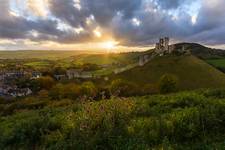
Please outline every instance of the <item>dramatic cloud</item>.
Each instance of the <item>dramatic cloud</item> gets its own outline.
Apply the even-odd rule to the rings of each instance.
[[[14,48],[19,45],[24,48],[27,44],[35,47],[45,42],[63,44],[68,44],[95,43],[112,40],[117,41],[120,45],[127,46],[142,47],[151,45],[161,36],[170,36],[175,41],[199,42],[210,45],[225,45],[225,8],[225,0],[106,0],[20,0],[1,0],[0,5],[1,12],[0,15],[0,47]]]

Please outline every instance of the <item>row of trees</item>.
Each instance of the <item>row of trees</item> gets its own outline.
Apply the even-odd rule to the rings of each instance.
[[[176,77],[172,75],[166,74],[161,77],[159,82],[158,85],[148,84],[145,85],[141,87],[134,83],[125,80],[119,79],[113,80],[109,86],[107,87],[101,88],[103,87],[98,87],[92,82],[85,82],[81,84],[70,83],[66,84],[56,83],[53,78],[49,77],[50,76],[45,77],[41,77],[41,78],[37,80],[37,84],[41,90],[40,90],[39,94],[42,98],[43,97],[49,96],[51,99],[58,100],[66,98],[71,99],[91,99],[95,100],[102,99],[107,99],[111,97],[111,96],[120,97],[138,96],[145,95],[161,93],[164,94],[168,93],[175,92],[179,89],[177,88],[178,84],[178,81]]]

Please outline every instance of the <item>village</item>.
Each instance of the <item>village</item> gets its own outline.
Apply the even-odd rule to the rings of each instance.
[[[23,71],[25,70],[1,70],[0,73],[0,97],[22,97],[27,96],[33,94],[33,90],[28,87],[21,87],[15,84],[15,81],[18,80],[25,78],[29,80],[35,80],[43,76],[44,76],[42,72],[38,71],[29,70]],[[158,44],[157,42],[155,48],[152,52],[139,56],[138,62],[125,66],[116,65],[119,67],[115,69],[110,73],[117,74],[118,74],[138,66],[141,67],[143,66],[155,57],[158,56],[163,56],[172,53],[174,50],[174,46],[169,44],[170,39],[167,37],[163,38],[160,38]],[[70,68],[72,69],[68,69],[63,73],[53,73],[52,78],[57,81],[67,80],[78,79],[83,79],[85,80],[102,78],[102,76],[104,80],[108,80],[108,79],[107,75],[101,74],[97,75],[92,72],[94,71],[86,71],[83,69],[78,69]],[[106,64],[101,66],[101,69],[107,69],[108,65]],[[181,49],[184,51],[184,48]]]

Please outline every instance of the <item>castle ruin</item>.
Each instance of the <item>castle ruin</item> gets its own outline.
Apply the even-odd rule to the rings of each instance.
[[[169,37],[163,37],[165,38],[160,38],[158,43],[156,43],[155,50],[156,53],[162,55],[170,53],[173,51],[173,47],[169,45],[169,39],[170,41]]]

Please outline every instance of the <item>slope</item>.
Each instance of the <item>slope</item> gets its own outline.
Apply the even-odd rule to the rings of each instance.
[[[183,90],[202,88],[209,88],[220,87],[225,86],[225,76],[224,74],[208,64],[202,60],[192,55],[184,55],[182,56],[169,56],[159,57],[155,58],[149,62],[149,63],[142,67],[137,67],[133,69],[127,71],[120,74],[114,75],[110,78],[114,79],[118,79],[118,78],[134,82],[138,84],[138,85],[151,84],[157,84],[161,76],[167,73],[172,74],[178,77],[179,83],[179,88]]]

